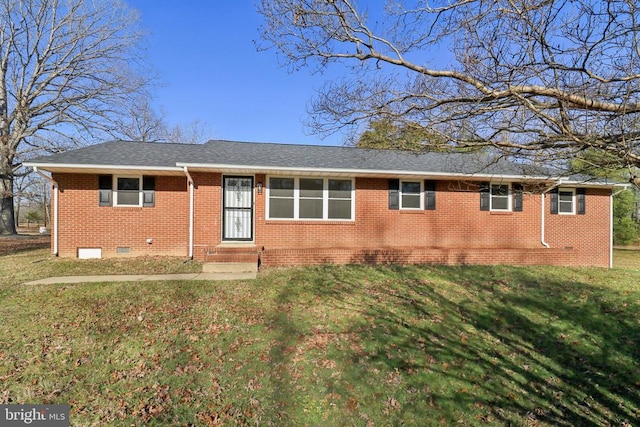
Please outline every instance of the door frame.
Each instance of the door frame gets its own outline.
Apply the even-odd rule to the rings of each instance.
[[[222,215],[222,221],[221,240],[224,242],[250,242],[254,241],[255,221],[255,196],[254,191],[255,175],[222,175],[222,201],[221,205]],[[226,187],[227,179],[235,179],[250,179],[251,183],[250,188],[250,207],[246,208],[228,208],[229,209],[241,209],[250,211],[250,237],[246,238],[230,238],[225,236],[226,230],[226,209],[227,211],[226,200]]]

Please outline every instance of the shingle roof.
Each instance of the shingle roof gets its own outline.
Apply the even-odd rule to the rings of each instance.
[[[166,167],[175,167],[177,162],[199,146],[187,144],[141,143],[125,141],[113,141],[92,145],[81,148],[34,159],[27,163],[33,163],[55,165],[102,165],[125,166]]]
[[[433,152],[419,153],[391,150],[378,150],[349,147],[240,142],[215,140],[204,144],[139,143],[123,141],[112,141],[35,159],[26,163],[46,170],[64,166],[88,167],[92,166],[140,168],[181,168],[185,166],[224,170],[233,168],[260,171],[286,170],[340,172],[359,174],[388,174],[443,175],[467,175],[544,178],[558,175],[557,171],[534,166],[530,164],[512,162],[501,159],[492,161],[485,153],[441,153]]]

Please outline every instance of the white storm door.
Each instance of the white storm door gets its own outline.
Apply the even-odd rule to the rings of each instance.
[[[223,184],[223,240],[228,240],[249,241],[253,240],[253,177],[237,176],[225,176]]]

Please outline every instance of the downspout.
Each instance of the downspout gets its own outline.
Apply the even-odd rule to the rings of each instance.
[[[36,167],[34,167],[34,171],[48,181],[52,183],[53,187],[53,251],[53,255],[58,257],[58,208],[59,204],[58,197],[58,183],[50,176],[45,174]]]
[[[189,240],[188,257],[193,260],[194,254],[194,183],[193,179],[188,170],[187,166],[184,166],[183,169],[188,181],[189,187]]]
[[[614,197],[627,189],[626,185],[624,188],[616,192],[611,194],[610,199],[610,236],[609,257],[609,268],[613,268],[613,199]]]
[[[541,243],[545,248],[549,249],[550,245],[545,241],[545,202],[546,194],[555,188],[559,187],[563,182],[560,180],[541,193],[541,235],[540,240],[541,238]]]

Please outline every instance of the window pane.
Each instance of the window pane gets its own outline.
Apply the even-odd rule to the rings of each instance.
[[[508,202],[509,202],[508,197],[493,197],[492,200],[492,209],[497,210],[507,210],[509,209]]]
[[[351,180],[329,180],[329,198],[334,198],[351,199]]]
[[[561,201],[560,203],[559,201],[559,212],[566,213],[571,213],[573,212],[572,203],[570,202],[565,202]]]
[[[559,212],[564,213],[573,213],[573,191],[559,191],[558,196],[558,202],[559,200],[558,206]]]
[[[420,195],[415,195],[411,194],[409,195],[403,194],[402,197],[402,208],[420,208]]]
[[[421,187],[420,182],[402,182],[402,193],[405,194],[418,194],[420,193],[420,189]]]
[[[269,218],[293,218],[294,210],[294,203],[293,199],[282,199],[274,198],[269,200]]]
[[[508,192],[509,186],[507,185],[492,185],[491,188],[491,192],[492,196],[508,196]]]
[[[121,205],[139,205],[139,191],[129,191],[119,190],[117,193],[117,199],[116,204]]]
[[[315,197],[319,198],[323,197],[323,179],[300,179],[300,197]]]
[[[560,191],[559,194],[559,200],[562,202],[572,202],[573,196],[573,192]]]
[[[293,197],[294,193],[294,178],[270,178],[269,182],[270,192],[270,196],[283,197]]]
[[[493,184],[491,187],[491,210],[509,210],[509,185],[502,185]]]
[[[118,191],[123,190],[133,190],[137,191],[140,189],[139,184],[139,179],[137,178],[119,178],[117,179],[118,187]]]
[[[323,199],[301,199],[299,202],[299,218],[323,218]]]
[[[329,219],[351,219],[351,200],[329,200],[328,205],[329,212],[328,213]]]

